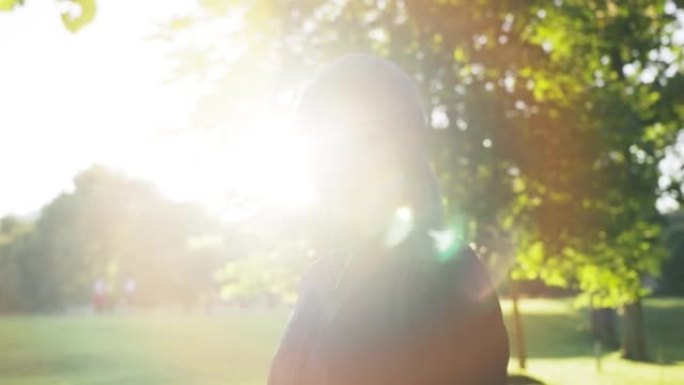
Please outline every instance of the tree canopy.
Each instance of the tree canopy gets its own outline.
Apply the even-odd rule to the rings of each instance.
[[[263,105],[263,99],[297,90],[316,66],[347,52],[371,52],[397,63],[413,75],[429,105],[432,142],[431,156],[439,176],[450,222],[462,224],[469,237],[481,240],[509,237],[514,240],[513,262],[491,244],[480,242],[481,251],[505,265],[513,263],[513,278],[543,278],[547,283],[578,288],[594,306],[633,306],[647,291],[642,280],[657,275],[665,255],[661,234],[663,218],[656,208],[656,200],[664,193],[681,202],[683,189],[676,181],[661,186],[658,166],[675,140],[684,120],[681,23],[681,1],[479,1],[267,1],[242,2],[205,0],[200,11],[172,21],[163,35],[172,42],[198,29],[216,27],[216,33],[199,44],[186,44],[177,49],[178,75],[210,80],[209,91],[200,103],[197,118],[205,127],[230,122],[229,127],[238,131],[247,106]]]
[[[221,242],[226,234],[214,220],[196,205],[171,202],[159,194],[149,183],[130,178],[105,168],[95,166],[75,176],[73,192],[64,192],[44,207],[35,222],[23,222],[7,216],[0,221],[0,273],[5,279],[0,280],[0,312],[25,310],[30,311],[56,310],[88,303],[94,282],[100,279],[109,286],[114,297],[119,295],[125,280],[134,279],[137,283],[137,297],[139,305],[182,304],[195,304],[216,292],[212,274],[231,257],[236,257],[234,249],[229,249]],[[213,242],[200,242],[208,236],[219,237]]]
[[[178,50],[180,75],[206,76],[211,72],[214,86],[200,103],[198,117],[208,125],[232,118],[255,99],[296,88],[322,62],[351,51],[371,52],[390,59],[412,73],[430,106],[433,142],[432,157],[442,183],[449,217],[456,222],[466,220],[472,237],[484,231],[513,232],[518,242],[516,277],[541,277],[554,284],[576,285],[601,303],[625,304],[641,296],[640,277],[656,274],[663,255],[659,238],[661,218],[654,205],[659,194],[657,166],[681,127],[684,102],[680,93],[682,50],[676,39],[678,3],[669,1],[557,1],[553,2],[379,1],[308,2],[260,1],[246,3],[216,0],[202,2],[202,11],[170,22],[169,39],[197,28],[238,21],[240,28],[230,29],[199,46],[187,45]],[[681,188],[667,186],[681,201]]]

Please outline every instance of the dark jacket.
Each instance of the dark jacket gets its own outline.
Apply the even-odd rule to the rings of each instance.
[[[506,381],[506,368],[509,356],[508,341],[497,296],[481,262],[469,247],[463,247],[447,261],[398,257],[384,262],[369,275],[340,289],[334,279],[330,279],[330,262],[322,258],[301,280],[299,301],[282,338],[281,344],[272,363],[268,384],[274,385],[503,385]]]

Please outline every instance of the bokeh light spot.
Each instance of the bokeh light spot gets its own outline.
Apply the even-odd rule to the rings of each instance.
[[[411,232],[414,228],[413,211],[408,207],[401,207],[396,210],[392,220],[389,225],[385,237],[385,242],[388,247],[394,247],[401,243]]]

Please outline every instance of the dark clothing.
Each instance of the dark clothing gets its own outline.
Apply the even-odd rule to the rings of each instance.
[[[508,340],[496,294],[483,266],[470,248],[464,247],[447,261],[400,257],[384,261],[365,277],[337,288],[336,282],[330,279],[326,259],[319,260],[304,277],[300,286],[300,299],[287,327],[272,365],[268,385],[502,385],[506,383],[506,370],[509,354]]]

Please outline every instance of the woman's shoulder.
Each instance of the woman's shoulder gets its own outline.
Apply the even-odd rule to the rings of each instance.
[[[481,258],[475,251],[471,245],[465,244],[457,248],[446,251],[435,251],[426,258],[422,257],[417,259],[421,262],[419,265],[426,269],[439,277],[431,277],[434,279],[441,277],[447,278],[470,273],[476,273],[478,269],[482,266]]]
[[[424,277],[437,293],[451,297],[457,297],[472,302],[480,302],[485,301],[496,295],[494,287],[484,262],[474,249],[469,245],[463,245],[449,256],[449,258],[435,259],[430,262],[427,276]]]
[[[299,291],[308,291],[321,289],[334,283],[335,278],[334,275],[334,260],[329,256],[322,256],[314,260],[308,267],[300,279]]]
[[[300,299],[309,300],[314,302],[327,301],[334,291],[339,280],[340,268],[337,264],[339,259],[332,255],[325,255],[314,260],[307,269],[302,276],[299,284],[298,295]]]

